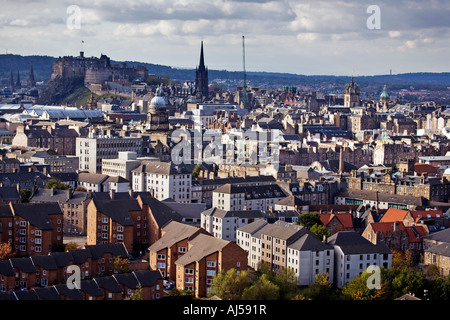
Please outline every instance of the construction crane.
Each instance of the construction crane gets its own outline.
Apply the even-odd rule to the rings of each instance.
[[[247,107],[247,77],[246,70],[245,43],[245,36],[242,36],[243,44],[243,64],[244,82],[242,92],[242,101],[244,109],[248,108]]]

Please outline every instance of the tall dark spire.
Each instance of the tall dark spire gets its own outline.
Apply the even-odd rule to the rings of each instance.
[[[201,46],[200,63],[196,70],[195,90],[197,95],[202,97],[203,99],[207,98],[209,93],[208,82],[208,70],[205,65],[204,54],[203,42],[202,40]]]
[[[36,86],[36,81],[35,81],[33,65],[31,62],[30,67],[30,71],[27,85],[28,85],[29,88],[32,88]]]
[[[17,76],[16,87],[20,89],[22,86],[20,78],[20,74],[21,73],[17,72]]]

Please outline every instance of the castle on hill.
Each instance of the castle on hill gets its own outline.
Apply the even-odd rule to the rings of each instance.
[[[89,88],[101,85],[104,85],[109,82],[117,83],[122,85],[129,86],[136,80],[145,81],[148,76],[148,69],[144,66],[128,67],[125,63],[117,64],[112,64],[110,58],[103,54],[99,58],[93,57],[85,57],[84,52],[80,52],[80,56],[76,57],[67,56],[65,57],[60,57],[54,64],[51,79],[53,80],[58,78],[66,80],[69,80],[77,78],[84,78],[84,85]]]

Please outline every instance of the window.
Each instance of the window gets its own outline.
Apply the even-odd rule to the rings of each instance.
[[[178,252],[182,253],[186,253],[187,252],[187,248],[185,247],[179,247],[178,250]]]
[[[185,274],[190,274],[190,275],[194,274],[194,270],[192,269],[190,269],[186,268],[185,270]]]
[[[214,261],[207,261],[207,267],[216,267],[216,262]]]

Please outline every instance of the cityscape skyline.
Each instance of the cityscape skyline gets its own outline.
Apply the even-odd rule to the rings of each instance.
[[[314,75],[374,75],[394,73],[425,72],[450,72],[450,64],[446,58],[450,26],[446,16],[450,10],[450,5],[444,1],[400,1],[393,3],[384,0],[373,3],[366,1],[305,1],[299,2],[284,0],[273,1],[263,0],[229,1],[224,0],[206,1],[202,0],[164,1],[123,1],[119,4],[108,1],[64,1],[52,2],[48,0],[32,1],[5,1],[0,18],[0,40],[4,52],[23,55],[71,56],[85,50],[86,56],[99,56],[106,52],[113,60],[145,62],[181,68],[192,68],[197,62],[200,43],[204,42],[207,67],[212,70],[242,71],[242,36],[246,36],[246,71],[259,71]],[[369,24],[378,18],[379,28],[371,29]],[[369,10],[371,5],[379,7],[379,15]]]

